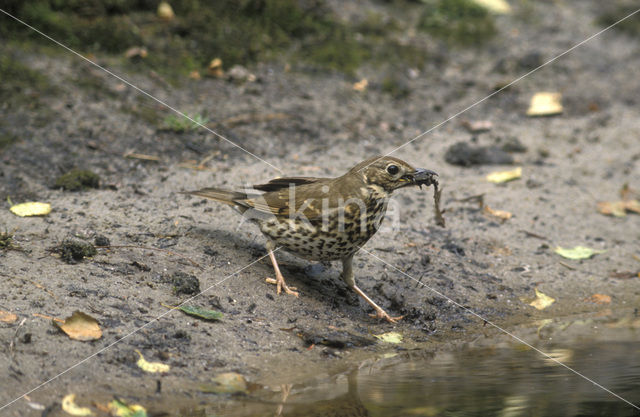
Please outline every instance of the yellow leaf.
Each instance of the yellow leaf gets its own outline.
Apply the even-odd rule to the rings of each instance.
[[[111,415],[114,415],[118,417],[147,417],[147,413],[145,408],[138,404],[134,404],[130,406],[123,402],[118,400],[113,400],[108,406]]]
[[[64,323],[61,324],[55,321],[53,323],[69,336],[72,339],[83,341],[87,341],[99,339],[102,335],[102,332],[97,321],[92,317],[80,311],[75,311],[71,316],[65,319]]]
[[[527,112],[527,116],[550,116],[559,114],[563,112],[563,108],[561,102],[561,94],[554,92],[538,92],[532,97],[529,108]]]
[[[496,14],[507,14],[511,13],[511,8],[509,4],[504,0],[472,0],[477,4],[483,7],[489,11]]]
[[[389,343],[398,344],[402,342],[403,338],[403,337],[400,333],[394,332],[390,332],[382,334],[376,335],[373,336],[384,342]]]
[[[15,214],[21,217],[34,216],[43,216],[49,214],[51,211],[51,206],[49,203],[33,202],[28,202],[15,205],[10,207],[10,211]]]
[[[512,217],[512,213],[502,210],[495,210],[486,205],[485,205],[483,209],[485,213],[498,218],[504,221],[508,220]]]
[[[15,314],[5,311],[0,310],[0,322],[9,323],[13,323],[17,320],[18,316]]]
[[[574,260],[587,259],[597,254],[607,252],[604,250],[597,250],[590,248],[582,246],[576,246],[573,248],[567,248],[557,247],[554,252],[565,258]]]
[[[171,366],[158,362],[149,362],[145,359],[140,351],[136,350],[140,357],[141,358],[137,361],[137,365],[146,372],[153,373],[164,373],[169,372]]]
[[[548,307],[553,303],[556,301],[552,298],[541,292],[536,288],[535,291],[536,298],[530,303],[528,304],[539,310],[542,310]]]
[[[75,394],[67,394],[62,400],[62,409],[67,413],[73,416],[88,416],[93,414],[89,408],[85,407],[80,407],[76,405],[74,401],[75,399]]]
[[[522,174],[522,167],[518,167],[513,170],[507,171],[493,172],[487,175],[486,179],[491,182],[496,183],[501,183],[510,181],[521,178]]]
[[[172,20],[175,16],[175,14],[170,4],[165,1],[163,1],[159,3],[157,10],[157,15],[163,20],[168,21]]]

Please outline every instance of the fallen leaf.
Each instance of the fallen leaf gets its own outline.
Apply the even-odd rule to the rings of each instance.
[[[223,373],[216,376],[211,380],[212,384],[204,384],[199,387],[202,392],[221,394],[226,394],[247,393],[248,387],[247,381],[245,379],[241,374],[231,372],[227,373]]]
[[[477,4],[491,12],[497,14],[507,14],[511,13],[511,8],[509,4],[506,0],[473,0],[473,2]]]
[[[574,353],[573,350],[569,349],[555,348],[557,349],[553,349],[547,353],[548,357],[545,358],[548,364],[553,365],[562,366],[562,364],[569,362],[572,358]]]
[[[25,203],[17,204],[10,207],[10,211],[15,214],[21,217],[36,216],[43,216],[49,214],[51,211],[51,206],[49,203],[33,202],[27,202]]]
[[[556,247],[554,252],[565,258],[574,260],[587,259],[597,254],[607,252],[604,250],[596,250],[588,247],[580,246],[576,246],[573,248],[568,248]]]
[[[55,325],[68,335],[71,339],[83,341],[87,341],[99,339],[102,335],[102,332],[97,321],[92,317],[80,311],[75,311],[71,316],[65,319],[64,323],[60,324],[56,321],[52,321]]]
[[[125,51],[125,57],[128,59],[136,58],[138,57],[142,58],[146,58],[148,54],[148,52],[146,48],[142,47],[131,47]]]
[[[512,217],[512,213],[502,210],[495,210],[486,205],[485,205],[483,209],[485,213],[498,218],[504,221],[508,220]]]
[[[611,303],[611,297],[607,295],[603,294],[593,294],[593,295],[585,299],[585,301],[590,302],[597,304],[607,304]]]
[[[164,1],[163,1],[159,3],[157,10],[157,15],[163,20],[168,21],[172,20],[175,16],[175,14],[171,6],[168,2]]]
[[[353,90],[361,92],[365,91],[368,86],[368,80],[366,79],[362,79],[362,80],[353,84]]]
[[[548,307],[555,302],[554,298],[550,297],[545,294],[541,292],[536,288],[535,291],[536,298],[531,302],[528,304],[539,310],[542,310]]]
[[[17,320],[18,316],[16,314],[5,311],[0,310],[0,322],[9,323],[13,323]]]
[[[463,127],[464,127],[471,133],[479,133],[486,132],[492,129],[493,125],[491,121],[487,120],[471,121],[466,120],[461,123]]]
[[[491,182],[496,183],[502,183],[510,181],[521,178],[522,174],[522,167],[518,167],[513,170],[493,172],[487,175],[486,179]]]
[[[219,58],[214,58],[210,63],[207,69],[208,74],[211,76],[218,78],[222,78],[224,76],[224,72],[222,68],[222,60]]]
[[[207,320],[219,320],[223,318],[223,313],[219,312],[220,311],[211,310],[196,306],[183,305],[179,307],[180,310],[189,315],[195,316]]]
[[[617,217],[622,217],[626,216],[625,202],[621,201],[615,202],[597,202],[597,208],[600,213],[607,215],[611,215]]]
[[[640,201],[636,200],[628,200],[624,202],[625,204],[625,208],[627,211],[631,211],[640,214]]]
[[[145,408],[138,404],[128,405],[122,401],[118,400],[113,400],[108,406],[110,414],[119,417],[147,417],[147,413]]]
[[[151,373],[164,373],[169,372],[171,366],[158,362],[148,362],[144,357],[140,351],[136,349],[136,351],[140,357],[136,365],[146,372]]]
[[[73,416],[88,416],[93,414],[90,408],[84,407],[80,407],[74,403],[75,398],[75,394],[67,394],[62,400],[62,409],[67,413]]]
[[[396,332],[389,332],[384,334],[374,335],[374,337],[375,337],[382,341],[387,343],[398,344],[402,342],[403,338],[403,337],[400,333]]]
[[[533,117],[538,116],[550,116],[559,114],[563,112],[563,108],[561,102],[561,94],[554,92],[538,92],[532,97],[529,108],[526,114]]]

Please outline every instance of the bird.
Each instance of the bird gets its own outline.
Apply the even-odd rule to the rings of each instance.
[[[356,285],[353,269],[353,256],[378,230],[385,215],[389,199],[394,191],[411,186],[433,185],[437,187],[437,173],[428,169],[414,168],[408,163],[392,156],[375,156],[358,163],[343,175],[334,178],[298,177],[275,178],[264,184],[259,184],[244,190],[230,190],[214,187],[181,193],[205,198],[229,205],[257,226],[267,239],[266,248],[274,269],[277,294],[284,292],[298,297],[297,288],[287,285],[276,260],[275,251],[281,248],[301,258],[312,261],[341,261],[343,268],[341,276],[345,283],[376,311],[370,316],[394,323],[403,317],[391,317]]]

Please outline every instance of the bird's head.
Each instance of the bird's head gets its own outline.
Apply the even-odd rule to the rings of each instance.
[[[424,185],[429,186],[437,183],[437,173],[428,169],[414,168],[406,162],[396,158],[387,156],[381,157],[374,157],[364,161],[352,168],[349,172],[360,176],[363,182],[369,185],[376,185],[382,187],[385,191],[389,193],[397,189],[413,185],[419,186]]]

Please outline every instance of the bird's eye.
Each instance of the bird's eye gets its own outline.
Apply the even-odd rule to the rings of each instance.
[[[395,165],[392,164],[387,167],[387,172],[392,175],[396,175],[399,171],[399,167]]]

